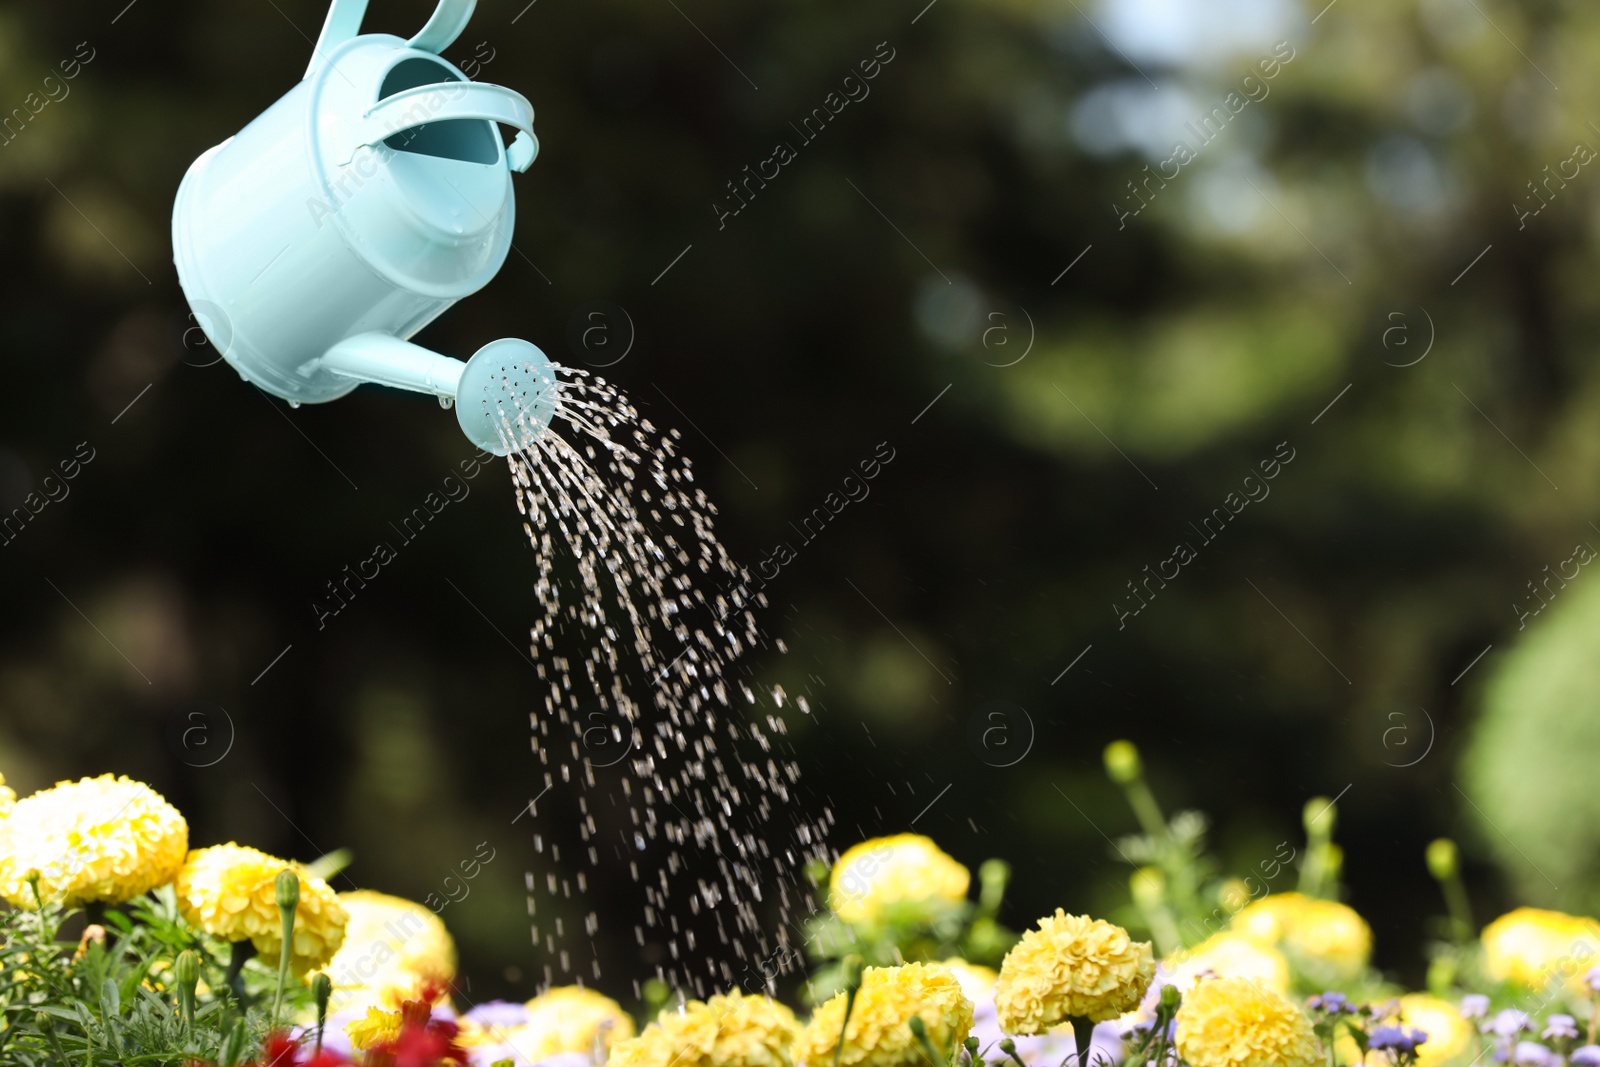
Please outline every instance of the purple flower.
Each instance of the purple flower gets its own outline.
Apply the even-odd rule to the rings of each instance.
[[[1558,1067],[1561,1058],[1544,1046],[1536,1042],[1526,1040],[1517,1043],[1513,1056],[1513,1062],[1520,1067]]]
[[[1541,1036],[1544,1040],[1550,1040],[1558,1038],[1577,1039],[1579,1035],[1574,1017],[1569,1014],[1551,1014],[1546,1021],[1546,1026]]]
[[[1594,1045],[1585,1045],[1573,1051],[1570,1056],[1570,1063],[1575,1067],[1600,1067],[1600,1046]]]
[[[1314,1011],[1321,1011],[1331,1014],[1353,1013],[1355,1009],[1344,994],[1336,992],[1325,992],[1309,998],[1308,1007]]]
[[[1463,998],[1460,1007],[1460,1012],[1463,1018],[1468,1019],[1482,1018],[1486,1016],[1489,1006],[1489,997],[1481,994],[1470,994]]]
[[[1600,992],[1600,965],[1589,970],[1584,976],[1584,980],[1591,990],[1596,992]]]
[[[1487,1030],[1503,1038],[1511,1038],[1523,1031],[1532,1029],[1531,1022],[1527,1013],[1519,1010],[1507,1009],[1498,1013],[1488,1025]]]
[[[1370,1047],[1374,1049],[1404,1053],[1414,1052],[1417,1046],[1424,1043],[1429,1039],[1427,1033],[1419,1029],[1408,1029],[1394,1025],[1384,1025],[1375,1028],[1370,1035]]]

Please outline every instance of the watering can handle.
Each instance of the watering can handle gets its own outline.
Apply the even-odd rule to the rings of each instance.
[[[354,147],[375,145],[402,131],[433,122],[467,119],[500,123],[518,129],[518,136],[506,151],[509,167],[520,172],[527,171],[538,151],[538,142],[533,130],[534,109],[523,95],[502,86],[470,82],[445,82],[420,86],[386,97],[366,112]]]
[[[456,40],[464,30],[473,14],[477,0],[441,0],[425,26],[408,42],[408,47],[440,54]]]
[[[438,6],[424,27],[407,43],[409,47],[439,54],[459,37],[474,12],[477,0],[439,0]],[[309,78],[332,50],[358,34],[368,5],[368,0],[333,0],[305,76]]]

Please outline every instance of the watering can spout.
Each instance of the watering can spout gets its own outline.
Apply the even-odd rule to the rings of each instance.
[[[481,448],[500,456],[531,448],[554,416],[558,387],[552,363],[536,345],[509,337],[486,344],[466,362],[440,354],[383,332],[368,332],[341,340],[318,360],[316,369],[346,378],[429,394],[454,402],[458,423],[467,437]]]

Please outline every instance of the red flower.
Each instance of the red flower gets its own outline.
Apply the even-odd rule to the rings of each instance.
[[[432,1006],[443,997],[447,987],[430,979],[419,986],[416,998],[404,1001],[401,1006],[402,1024],[400,1033],[394,1041],[383,1043],[371,1050],[368,1061],[395,1067],[439,1067],[446,1064],[466,1064],[468,1054],[455,1042],[460,1029],[454,1021],[432,1018]]]
[[[462,1051],[455,1045],[451,1037],[441,1033],[430,1027],[405,1027],[392,1047],[395,1067],[437,1067],[442,1063],[462,1063],[464,1058]]]
[[[263,1041],[261,1060],[262,1067],[300,1067],[299,1052],[299,1043],[285,1031],[273,1031]]]
[[[354,1062],[334,1051],[327,1049],[323,1049],[304,1061],[301,1067],[348,1067]]]

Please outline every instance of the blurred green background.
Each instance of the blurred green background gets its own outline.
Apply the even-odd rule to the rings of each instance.
[[[1127,870],[1106,841],[1135,825],[1099,766],[1102,745],[1123,736],[1141,744],[1164,805],[1210,811],[1222,851],[1243,870],[1295,838],[1306,798],[1338,795],[1349,899],[1375,926],[1378,965],[1417,982],[1425,917],[1441,910],[1421,853],[1434,835],[1461,835],[1481,920],[1516,901],[1595,909],[1600,805],[1589,770],[1600,747],[1600,580],[1571,560],[1579,543],[1599,544],[1595,254],[1600,180],[1577,146],[1599,147],[1600,10],[1574,2],[1479,0],[936,0],[871,4],[705,0],[495,1],[448,55],[533,100],[544,152],[518,186],[517,249],[496,279],[419,339],[461,357],[495,336],[526,336],[569,365],[602,368],[658,423],[682,428],[734,557],[750,564],[792,545],[763,622],[790,650],[756,657],[756,676],[807,698],[813,714],[789,713],[808,806],[834,808],[836,847],[913,824],[967,864],[1002,855],[1019,869],[1005,919],[1018,927],[1054,906],[1105,911],[1125,894]],[[313,0],[25,2],[0,7],[0,109],[27,108],[0,147],[0,342],[11,386],[0,400],[0,511],[10,513],[85,442],[95,457],[0,550],[0,769],[19,792],[108,769],[148,780],[188,813],[196,845],[233,839],[304,859],[348,845],[351,882],[421,899],[486,840],[498,856],[443,915],[461,942],[472,995],[531,994],[544,963],[530,947],[524,895],[536,820],[515,818],[539,788],[526,738],[539,691],[523,656],[535,571],[502,464],[488,470],[321,632],[310,604],[473,450],[428,398],[368,388],[334,404],[294,411],[244,385],[197,340],[170,262],[170,203],[191,159],[236,131],[299,79],[325,9]],[[723,229],[713,203],[883,43],[893,61]],[[647,953],[599,886],[601,987],[624,998]],[[895,459],[807,545],[793,529],[884,441]],[[1193,530],[1285,442],[1295,458],[1212,544]],[[1198,556],[1120,628],[1116,607],[1183,540]],[[424,0],[381,0],[366,28],[409,35],[428,17]],[[1021,706],[1002,756],[972,736],[989,700]],[[1164,186],[1156,174],[1181,139],[1197,151]],[[67,83],[59,64],[93,55]]]

